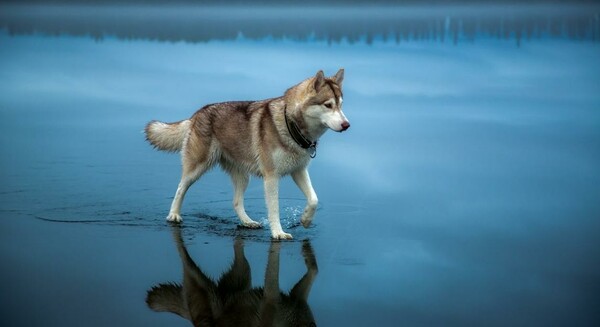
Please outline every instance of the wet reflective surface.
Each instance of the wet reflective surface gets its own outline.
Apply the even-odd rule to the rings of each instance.
[[[206,42],[158,42],[156,36],[134,36],[131,40],[115,31],[90,38],[87,32],[32,30],[20,33],[6,26],[0,34],[0,123],[1,131],[0,236],[2,325],[17,326],[51,325],[68,326],[190,326],[191,322],[171,313],[156,313],[146,306],[147,291],[161,282],[182,282],[185,271],[177,251],[181,243],[205,276],[217,280],[235,261],[236,238],[241,241],[251,271],[251,287],[265,286],[271,248],[268,229],[248,230],[237,227],[229,178],[217,170],[207,174],[191,188],[184,203],[180,244],[165,219],[180,173],[178,156],[154,151],[145,141],[142,130],[148,120],[176,121],[187,117],[204,104],[228,100],[262,99],[282,94],[288,87],[324,68],[329,75],[345,67],[344,110],[353,126],[346,134],[328,133],[321,139],[318,155],[309,168],[320,202],[313,226],[304,230],[298,222],[305,200],[288,177],[281,182],[282,225],[296,238],[279,246],[279,290],[289,293],[307,272],[302,240],[309,240],[319,268],[306,301],[318,326],[476,325],[497,326],[518,325],[595,325],[600,267],[600,187],[600,48],[596,40],[598,11],[589,11],[591,19],[575,20],[586,27],[582,38],[548,34],[518,42],[512,33],[506,40],[484,32],[461,36],[457,42],[411,39],[397,43],[394,38],[374,37],[357,27],[355,42],[291,34],[290,38],[215,37]],[[267,223],[261,180],[253,179],[245,196],[249,216]]]
[[[157,312],[168,312],[176,314],[192,322],[196,326],[316,326],[315,321],[307,300],[318,271],[317,261],[309,241],[305,240],[302,246],[302,253],[306,266],[306,272],[292,288],[289,292],[282,292],[279,287],[280,254],[282,242],[272,240],[269,249],[263,287],[252,287],[251,270],[249,263],[245,256],[243,240],[240,236],[234,242],[234,258],[230,268],[216,280],[206,275],[190,255],[183,240],[180,226],[173,226],[173,237],[181,260],[184,275],[182,283],[170,282],[157,284],[148,290],[146,301],[148,307]]]

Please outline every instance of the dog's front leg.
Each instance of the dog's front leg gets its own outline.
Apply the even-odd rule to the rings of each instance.
[[[277,313],[278,309],[280,309],[281,295],[279,287],[279,263],[281,242],[272,240],[270,245],[266,270],[265,275],[265,281],[263,291],[263,297],[259,312],[261,322],[260,326],[274,326],[276,321]]]
[[[273,239],[292,239],[292,235],[283,231],[280,221],[279,213],[278,192],[278,187],[279,177],[274,174],[264,175],[264,184],[266,204],[268,209],[268,218],[270,226]]]
[[[297,299],[306,302],[308,298],[312,285],[318,272],[318,268],[317,264],[316,257],[312,248],[308,240],[304,240],[302,248],[302,253],[305,260],[307,271],[304,276],[300,279],[292,289],[290,295],[293,299]]]
[[[296,171],[291,174],[293,179],[297,185],[307,198],[307,204],[305,208],[304,212],[301,218],[302,225],[306,228],[310,225],[313,219],[318,203],[318,199],[316,194],[312,186],[308,171],[306,168]]]

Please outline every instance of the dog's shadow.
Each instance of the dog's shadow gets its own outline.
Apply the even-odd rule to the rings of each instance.
[[[265,285],[261,288],[252,288],[250,266],[245,256],[243,241],[238,237],[234,244],[234,260],[232,266],[215,282],[205,274],[190,256],[182,239],[180,226],[173,226],[173,235],[183,267],[184,276],[182,284],[172,283],[163,283],[153,286],[147,293],[146,303],[153,310],[159,312],[171,312],[191,321],[194,326],[316,326],[312,313],[307,301],[310,291],[318,270],[315,256],[309,241],[303,241],[302,251],[307,270],[303,277],[297,282],[288,294],[281,292],[279,285],[279,272],[280,242],[272,241],[270,245],[265,276]]]

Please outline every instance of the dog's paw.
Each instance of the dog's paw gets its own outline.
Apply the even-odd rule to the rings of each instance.
[[[273,232],[272,234],[272,238],[275,240],[289,240],[293,239],[292,235],[288,233],[282,231],[280,232]]]
[[[302,216],[301,223],[304,228],[308,228],[311,224],[312,223],[312,219],[313,218],[309,219],[305,217],[303,217]]]
[[[251,221],[243,222],[242,221],[242,226],[246,228],[253,229],[258,229],[262,228],[262,224],[253,220],[249,220]]]
[[[182,217],[179,214],[171,213],[167,216],[166,220],[170,222],[179,223],[182,221]]]
[[[242,251],[244,246],[244,239],[239,236],[238,235],[235,239],[234,244],[234,250],[237,251]]]

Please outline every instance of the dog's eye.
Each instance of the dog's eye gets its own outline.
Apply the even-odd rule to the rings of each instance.
[[[332,104],[330,103],[326,103],[323,105],[327,108],[331,109],[332,108]]]

